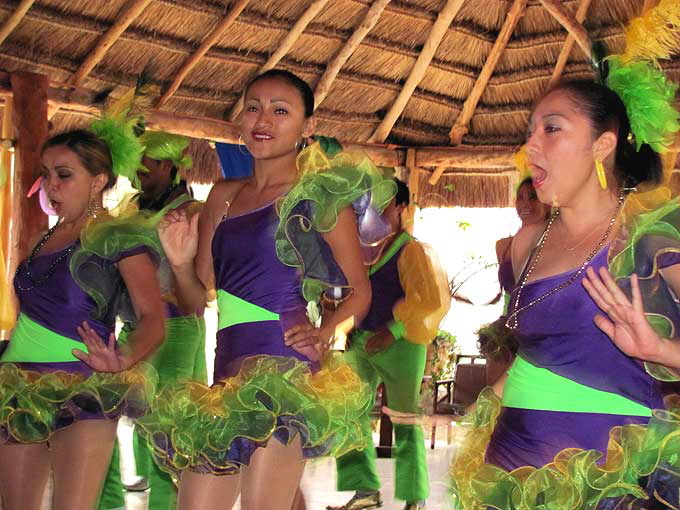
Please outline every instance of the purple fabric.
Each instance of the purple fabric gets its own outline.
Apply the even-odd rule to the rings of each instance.
[[[570,413],[551,411],[541,411],[503,407],[486,452],[486,461],[508,470],[527,465],[538,467],[550,462],[563,449],[568,447],[606,451],[610,428],[626,424],[646,424],[649,418],[590,413]]]
[[[369,310],[361,325],[361,329],[371,331],[376,331],[386,326],[387,323],[393,320],[393,308],[396,303],[405,296],[405,294],[400,282],[398,267],[398,263],[399,257],[404,249],[404,245],[377,271],[370,276],[370,280],[372,289],[380,289],[380,292],[374,292]]]
[[[285,346],[283,340],[283,331],[295,324],[306,322],[306,305],[301,295],[301,280],[297,270],[283,264],[277,257],[274,238],[279,219],[274,204],[270,204],[245,214],[224,219],[217,227],[212,244],[212,250],[216,287],[251,303],[281,315],[280,320],[240,324],[219,330],[215,362],[214,381],[236,373],[243,358],[259,354],[293,356],[304,361],[309,361],[306,357]]]
[[[577,281],[519,314],[519,329],[517,333],[520,355],[529,362],[589,387],[618,394],[650,408],[664,408],[660,384],[646,373],[641,363],[626,356],[594,324],[593,317],[601,312],[584,289],[581,276]],[[510,469],[528,464],[539,466],[551,461],[554,454],[564,448],[575,447],[603,449],[606,445],[605,438],[612,426],[628,423],[632,417],[609,415],[595,419],[591,414],[543,411],[509,410],[504,408],[487,451],[488,458],[493,462],[502,462],[503,467]],[[570,278],[574,271],[532,281],[522,291],[520,307],[537,298]],[[607,264],[607,246],[590,263],[596,269]],[[642,423],[647,419],[640,416]]]
[[[498,269],[498,280],[503,291],[507,293],[511,293],[514,289],[516,284],[511,260],[507,259],[500,263]]]
[[[25,288],[30,288],[31,282],[26,276],[26,261],[21,262],[19,274],[15,277],[14,286],[19,302],[21,311],[37,323],[57,333],[77,341],[82,341],[76,329],[85,321],[104,339],[108,339],[115,326],[112,318],[105,321],[94,319],[93,315],[96,310],[96,303],[78,285],[73,278],[69,269],[70,256],[60,262],[56,267],[51,277],[43,284],[27,291],[20,290],[19,283]],[[63,254],[69,247],[60,251],[38,256],[33,259],[30,269],[32,275],[35,280],[39,280],[57,258]]]
[[[658,264],[661,269],[669,267],[673,265],[680,264],[680,253],[676,252],[669,252],[661,254],[658,258]]]

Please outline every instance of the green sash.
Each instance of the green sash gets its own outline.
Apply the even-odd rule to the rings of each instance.
[[[1,362],[66,362],[79,361],[72,353],[72,349],[76,348],[88,353],[86,344],[61,335],[37,323],[23,313],[19,316],[8,346],[0,358]]]
[[[651,416],[651,409],[618,394],[595,389],[578,383],[544,368],[538,367],[517,356],[510,370],[503,391],[502,405],[506,407],[537,410],[609,414],[631,416]]]

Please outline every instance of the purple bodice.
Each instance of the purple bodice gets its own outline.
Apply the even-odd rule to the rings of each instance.
[[[393,319],[393,308],[396,303],[405,296],[405,294],[400,282],[398,267],[398,261],[404,247],[403,245],[383,266],[370,276],[372,292],[372,299],[369,311],[361,324],[361,329],[371,331],[376,331],[384,327],[387,323]]]
[[[519,342],[519,355],[531,364],[541,367],[586,386],[620,395],[650,408],[664,408],[659,382],[646,373],[641,362],[627,356],[593,323],[594,316],[602,313],[582,286],[582,274],[574,283],[518,314],[519,328],[516,335]],[[550,461],[562,449],[569,447],[606,451],[609,429],[614,426],[632,423],[647,423],[645,417],[503,408],[487,451],[487,460],[506,469],[512,469],[524,465],[540,466]],[[568,272],[532,281],[523,287],[519,307],[524,306],[569,279],[575,271]],[[606,266],[608,250],[605,246],[590,263],[594,269]],[[674,254],[660,260],[661,268],[680,262],[680,256]]]
[[[250,356],[260,354],[295,357],[304,361],[310,361],[305,356],[284,345],[283,331],[298,323],[307,321],[305,312],[306,304],[302,298],[300,274],[296,269],[283,264],[276,255],[275,233],[279,220],[274,203],[244,214],[226,218],[217,226],[212,243],[212,253],[216,287],[250,303],[280,315],[279,320],[258,321],[232,325],[218,331],[214,376],[215,381],[237,374],[241,359]]]
[[[98,319],[94,317],[96,305],[93,299],[76,283],[69,269],[70,255],[58,263],[51,277],[41,285],[31,289],[31,282],[26,276],[26,259],[20,264],[18,273],[14,281],[14,288],[19,301],[20,311],[41,325],[63,336],[76,340],[82,341],[76,329],[85,321],[103,338],[107,340],[115,325],[115,316],[111,315]],[[51,266],[69,247],[55,252],[37,256],[31,261],[30,271],[34,280],[39,280]],[[31,290],[21,290],[20,286]]]

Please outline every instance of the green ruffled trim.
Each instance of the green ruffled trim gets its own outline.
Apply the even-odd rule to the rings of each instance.
[[[46,442],[61,424],[69,424],[79,419],[80,413],[102,413],[102,418],[115,419],[124,414],[139,415],[147,411],[156,381],[156,375],[153,368],[145,364],[139,365],[134,369],[118,373],[108,373],[96,372],[87,377],[80,374],[61,371],[41,373],[23,370],[12,363],[1,363],[0,368],[0,440],[23,443]]]
[[[385,178],[368,156],[362,153],[339,152],[329,159],[317,142],[300,153],[298,157],[298,165],[301,176],[298,182],[278,205],[278,212],[281,219],[275,235],[277,255],[284,264],[301,269],[303,274],[303,295],[307,301],[316,301],[329,283],[310,278],[305,273],[305,253],[294,245],[297,241],[291,240],[287,232],[288,223],[299,221],[303,230],[324,233],[331,231],[336,226],[339,212],[366,193],[371,192],[371,204],[378,212],[382,212],[396,193],[396,185],[392,179]],[[302,215],[295,210],[304,201],[311,202],[311,216]]]
[[[612,255],[609,264],[609,270],[619,284],[629,285],[630,274],[634,273],[638,275],[645,308],[645,314],[649,323],[660,336],[671,339],[677,334],[677,327],[668,316],[663,313],[663,306],[673,302],[671,294],[662,292],[661,277],[658,261],[659,257],[667,253],[680,253],[680,196],[652,211],[635,216],[631,225],[622,228],[619,234],[625,236],[624,240],[615,244],[623,247],[617,253]],[[667,382],[680,381],[680,371],[672,369],[656,363],[645,362],[646,371],[654,378]],[[662,243],[658,241],[652,246],[646,246],[645,240],[662,239]],[[650,270],[644,271],[641,265],[650,266]]]
[[[475,413],[466,418],[464,425],[469,427],[464,443],[460,446],[451,471],[454,508],[468,510],[492,509],[509,510],[594,510],[603,499],[631,495],[637,498],[647,498],[647,493],[638,484],[639,478],[650,475],[659,467],[680,474],[680,408],[670,411],[656,410],[647,425],[628,425],[612,428],[605,463],[600,462],[603,456],[600,451],[571,448],[564,449],[548,464],[539,468],[526,466],[508,472],[496,466],[484,463],[484,455],[502,404],[489,387],[480,394]]]
[[[352,450],[368,447],[372,438],[363,436],[360,420],[370,407],[371,397],[369,388],[348,366],[333,359],[328,361],[324,369],[312,375],[307,364],[290,357],[256,356],[245,360],[238,375],[222,382],[222,386],[209,387],[198,383],[189,383],[164,387],[157,396],[152,413],[139,420],[138,424],[159,464],[171,472],[192,468],[221,473],[241,468],[235,460],[226,458],[233,441],[244,438],[260,443],[268,442],[282,419],[295,429],[302,431],[303,448],[324,447],[323,455],[339,456]]]
[[[100,317],[108,312],[115,288],[110,288],[112,279],[119,274],[108,274],[105,270],[97,272],[92,262],[93,255],[109,261],[116,261],[120,255],[135,249],[145,247],[161,268],[165,263],[165,257],[156,228],[166,213],[192,199],[185,194],[172,201],[169,205],[157,212],[137,211],[135,207],[123,205],[118,216],[99,221],[93,220],[81,233],[79,246],[70,258],[69,265],[70,271],[75,281],[95,302],[97,306],[96,316]],[[161,279],[167,279],[167,274]],[[166,267],[165,273],[169,273]]]

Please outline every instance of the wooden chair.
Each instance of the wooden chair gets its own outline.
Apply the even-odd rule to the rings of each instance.
[[[433,398],[433,408],[431,442],[431,449],[434,449],[438,416],[445,418],[447,425],[447,443],[451,444],[451,430],[450,425],[454,418],[462,416],[468,406],[475,402],[480,392],[486,385],[486,361],[483,355],[464,355],[458,354],[454,361],[453,378],[436,381],[434,385]],[[440,390],[444,390],[444,395],[440,396]]]

